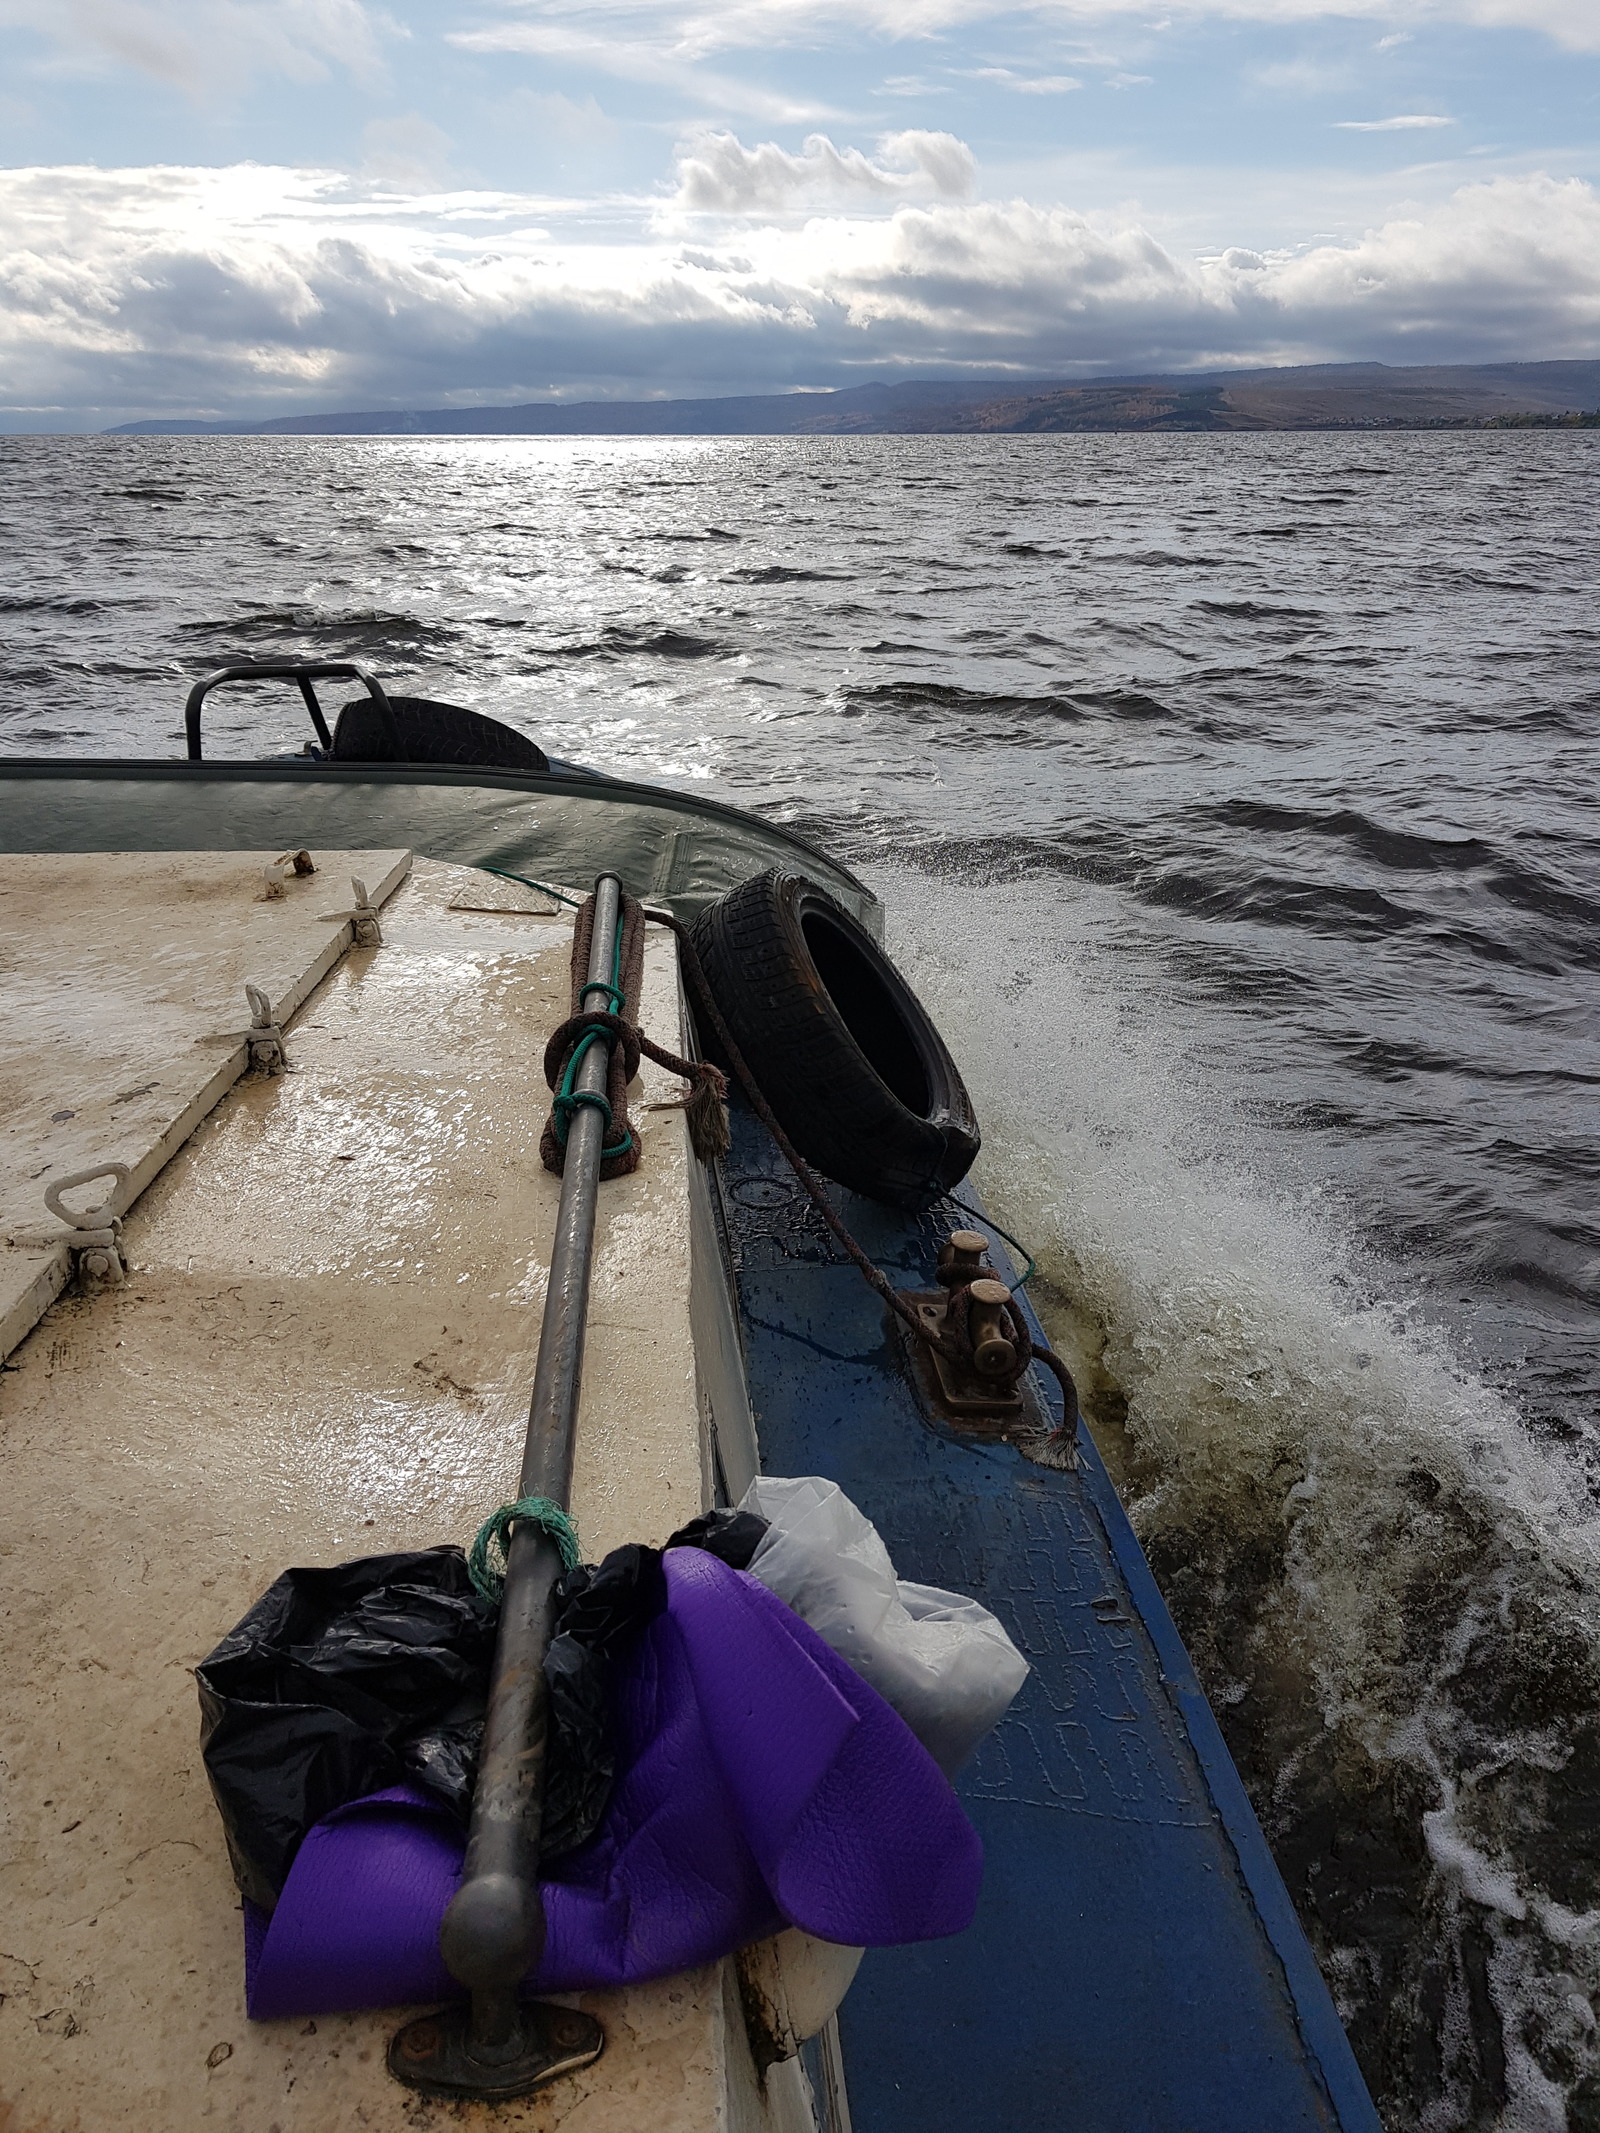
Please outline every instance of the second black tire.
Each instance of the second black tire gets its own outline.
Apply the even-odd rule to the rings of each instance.
[[[464,707],[400,694],[388,698],[404,753],[408,762],[505,769],[540,775],[549,774],[549,761],[543,750],[528,737],[497,720]],[[368,695],[346,704],[341,710],[333,733],[334,759],[376,762],[395,760],[394,751],[377,705]]]
[[[763,1095],[801,1155],[824,1175],[874,1199],[917,1211],[930,1206],[967,1173],[980,1148],[980,1135],[968,1094],[940,1034],[905,980],[861,926],[824,891],[799,878],[770,870],[744,882],[695,920],[691,936],[714,999]],[[702,1034],[715,1057],[714,1032]]]

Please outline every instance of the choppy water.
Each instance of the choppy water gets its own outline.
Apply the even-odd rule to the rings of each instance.
[[[1391,2130],[1600,2128],[1600,1153],[1600,835],[1595,796],[1600,713],[1600,439],[1513,433],[1484,436],[771,440],[0,440],[0,747],[9,752],[173,752],[187,679],[231,654],[342,653],[525,726],[559,753],[714,793],[805,826],[880,881],[894,939],[962,1055],[989,1134],[985,1187],[1040,1246],[1051,1319],[1080,1356],[1098,1429],[1313,1936]],[[208,711],[216,753],[297,746],[303,732],[289,701]]]

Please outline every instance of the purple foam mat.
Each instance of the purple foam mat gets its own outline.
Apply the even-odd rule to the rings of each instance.
[[[666,1554],[667,1605],[619,1670],[615,1708],[619,1777],[602,1827],[588,1845],[558,1862],[541,1884],[549,1939],[528,1988],[549,1991],[617,1986],[691,1968],[790,1924],[844,1945],[884,1945],[943,1937],[970,1924],[982,1879],[981,1845],[945,1778],[897,1714],[778,1599],[753,1578],[696,1549]],[[246,1905],[247,2001],[259,2020],[447,1999],[460,1993],[437,1954],[438,1924],[460,1877],[464,1842],[459,1823],[419,1792],[399,1787],[349,1804],[322,1819],[304,1840],[271,1918]]]

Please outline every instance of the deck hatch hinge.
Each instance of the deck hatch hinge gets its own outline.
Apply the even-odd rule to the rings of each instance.
[[[366,885],[359,877],[352,877],[353,908],[345,911],[324,913],[319,915],[324,922],[343,921],[353,925],[353,945],[364,947],[381,946],[383,939],[377,907],[371,902]]]

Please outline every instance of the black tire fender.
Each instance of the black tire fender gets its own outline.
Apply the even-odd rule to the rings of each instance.
[[[876,1200],[920,1212],[966,1175],[980,1148],[980,1135],[967,1090],[939,1033],[907,982],[865,930],[823,890],[803,879],[771,870],[747,880],[696,918],[690,934],[713,998],[763,1095],[800,1154],[822,1174]],[[713,1058],[719,1055],[713,1031],[701,1033]]]
[[[515,770],[543,776],[549,773],[549,759],[536,743],[504,723],[464,707],[416,697],[392,695],[388,699],[408,761]],[[394,760],[394,753],[376,707],[368,696],[346,704],[339,713],[333,736],[333,759],[377,762]]]

